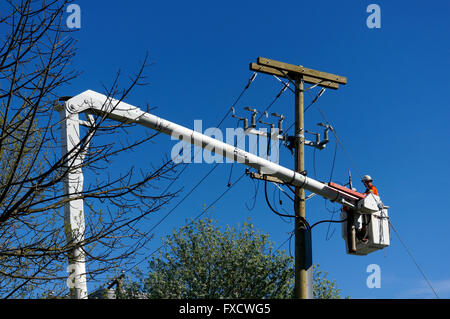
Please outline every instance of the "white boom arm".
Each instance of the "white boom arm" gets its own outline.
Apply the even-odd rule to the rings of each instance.
[[[197,146],[206,147],[213,149],[215,153],[234,160],[260,171],[264,174],[274,176],[284,182],[298,187],[302,187],[325,198],[339,203],[352,208],[357,208],[356,203],[359,199],[355,196],[340,191],[328,186],[327,184],[320,182],[253,154],[193,130],[166,120],[149,113],[143,111],[139,108],[126,103],[108,97],[104,95],[90,90],[84,92],[70,99],[66,103],[66,108],[69,112],[76,113],[87,111],[93,112],[102,115],[106,114],[108,118],[127,123],[135,123],[155,130],[177,138],[186,140]],[[368,213],[378,211],[378,207],[359,205]]]
[[[61,120],[62,148],[62,155],[68,157],[67,168],[71,168],[65,177],[64,182],[64,194],[70,197],[74,197],[82,192],[83,188],[83,174],[81,169],[83,160],[79,145],[80,141],[79,118],[78,113],[71,113],[65,108],[60,111]],[[83,199],[75,198],[64,204],[64,228],[66,236],[66,240],[68,245],[81,243],[84,239],[85,224]],[[69,265],[67,269],[69,276],[67,280],[67,285],[70,289],[71,298],[78,299],[86,299],[87,295],[85,269],[85,255],[81,247],[73,248],[69,253]],[[79,155],[74,156],[70,154]]]
[[[62,117],[67,119],[61,124],[64,126],[63,145],[65,152],[70,152],[74,146],[67,142],[70,138],[68,134],[68,125],[73,125],[78,119],[78,113],[87,112],[106,116],[111,119],[126,123],[135,123],[189,142],[203,148],[207,147],[216,153],[258,170],[263,174],[274,176],[285,183],[308,190],[332,201],[337,202],[362,214],[369,214],[380,211],[377,202],[372,200],[369,196],[362,198],[313,179],[287,168],[196,131],[192,130],[143,111],[139,108],[121,101],[116,100],[91,90],[88,90],[65,101],[64,109],[60,109]],[[80,233],[84,229],[82,207],[82,201],[66,205],[66,223],[74,227],[68,227],[69,231],[67,235],[69,241],[80,242],[83,238]],[[75,254],[77,258],[69,258],[69,269],[75,270],[75,279],[78,283],[74,289],[81,290],[77,295],[87,297],[86,282],[84,275],[84,259],[82,255]],[[66,189],[70,189],[70,180],[77,181],[72,190],[78,191],[82,190],[82,171],[78,169],[71,173],[70,179],[66,179]],[[78,137],[74,140],[79,140],[79,132],[77,128],[72,128],[71,132]]]

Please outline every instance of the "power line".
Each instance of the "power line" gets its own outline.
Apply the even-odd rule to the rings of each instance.
[[[348,159],[352,164],[361,178],[362,176],[357,166],[353,161],[338,136],[334,128],[332,128],[332,132],[336,139],[336,145],[332,168],[330,175],[330,180],[331,180],[334,169],[337,148],[338,143],[346,155]],[[389,222],[390,224],[403,246],[414,263],[418,269],[437,298],[439,298],[436,292],[427,278],[421,268],[416,261],[414,257],[405,244],[395,229],[390,221]],[[304,112],[306,112],[317,100],[324,91],[324,87],[321,90],[308,106],[305,108]],[[265,189],[266,201],[270,209],[276,213],[276,214],[281,215],[271,206],[267,196],[267,180],[266,182]],[[330,223],[342,222],[346,220],[339,221],[329,220],[325,220],[317,222],[311,228],[319,224],[327,222]],[[289,77],[288,73],[283,70],[280,70],[289,82],[293,83],[293,80]],[[325,122],[329,124],[323,111],[322,111],[318,105],[317,108]],[[289,131],[295,123],[294,123],[286,130]],[[314,88],[313,86],[308,89]],[[295,134],[299,134],[296,131]],[[303,85],[303,79],[302,82]]]
[[[346,221],[346,219],[342,219],[344,220],[322,220],[315,223],[311,225],[311,229],[312,228],[322,223],[342,223]]]
[[[388,221],[390,226],[394,231],[403,247],[425,280],[428,285],[431,289],[436,297],[436,298],[440,299],[439,298],[436,292],[427,278],[425,274],[410,251],[398,233],[389,218]],[[349,161],[351,162],[360,177],[362,176],[359,170],[357,165],[355,164],[346,150],[343,144],[337,135],[337,134],[334,128],[331,130],[340,146],[347,156]],[[316,107],[320,113],[322,117],[327,124],[330,124],[321,108],[317,105]],[[319,223],[315,223],[312,227],[317,224]]]
[[[258,122],[269,110],[281,96],[289,86],[289,83],[285,83],[279,79],[284,85],[283,87],[275,97],[261,113],[260,116],[254,121]],[[229,180],[231,179],[232,167],[233,169],[234,161],[231,166]],[[238,145],[244,136],[241,136],[241,137],[235,146]],[[269,148],[269,145],[267,145],[267,148]]]
[[[433,292],[437,299],[439,299],[439,297],[430,282],[421,268],[412,254],[402,239],[390,220],[389,218],[388,220],[389,224],[392,229],[398,238],[400,242],[411,259],[425,280],[427,284]]]
[[[178,203],[161,219],[149,230],[149,232],[153,231],[156,227],[160,225],[173,211],[188,197],[192,194],[195,189],[209,176],[219,164],[220,163],[216,163],[197,183]]]
[[[268,198],[267,191],[267,180],[265,180],[264,183],[265,184],[264,186],[265,196],[266,202],[269,208],[277,215],[283,217],[296,218],[296,216],[295,215],[291,215],[280,213],[272,207]]]
[[[393,229],[399,240],[409,256],[425,280],[427,284],[433,292],[435,296],[439,299],[439,297],[430,282],[412,254],[398,233],[389,218],[388,220],[390,227]],[[331,130],[337,142],[346,155],[349,161],[360,177],[362,176],[355,162],[354,162],[338,136],[336,131],[333,126]],[[328,222],[329,223],[341,223],[346,220],[323,220],[313,224],[311,227],[312,228],[322,223]],[[331,125],[325,115],[320,106],[316,105],[316,107],[324,121],[328,124]],[[314,104],[323,92],[321,91],[312,101],[305,110],[305,112]],[[332,168],[330,175],[330,181],[334,169],[336,154],[336,148],[335,150]],[[294,125],[292,124],[287,131]]]
[[[188,193],[188,194],[184,196],[182,200],[177,203],[175,207],[174,207],[159,221],[154,225],[150,231],[154,230],[157,226],[161,224],[163,220],[165,220],[183,201],[187,199],[199,185],[215,170],[219,163],[216,163],[200,180]],[[227,117],[242,97],[245,92],[250,86],[256,77],[256,71],[248,81],[246,85],[232,105],[228,111],[221,120],[217,126],[219,127]],[[167,192],[169,188],[173,185],[174,181],[178,179],[186,169],[189,166],[185,164],[185,165],[177,176],[166,188],[163,193]]]
[[[300,220],[303,224],[308,230],[309,231],[311,230],[311,226],[310,225],[306,219],[300,216],[285,214],[279,212],[275,209],[272,206],[268,198],[267,191],[267,180],[264,181],[265,184],[264,189],[266,202],[271,211],[275,213],[277,215],[281,217],[297,218],[301,219]]]
[[[186,200],[201,183],[216,169],[219,164],[220,163],[216,163],[202,178],[183,198],[182,200],[177,203],[175,207],[174,207],[159,221],[153,226],[149,232],[153,231],[157,227],[185,200]],[[248,81],[247,84],[237,98],[223,118],[221,120],[217,126],[219,127],[227,117],[232,111],[239,101],[245,92],[250,86],[256,77],[257,73],[255,71]],[[277,95],[274,99],[266,108],[263,112],[267,112],[270,108],[282,94],[286,89],[289,85],[285,85],[281,91]],[[183,173],[187,166],[187,164],[178,175],[177,178]],[[172,185],[174,181],[165,189],[166,192],[171,185]],[[264,115],[262,113],[258,120]]]
[[[248,81],[247,85],[244,88],[235,101],[230,108],[226,113],[217,126],[218,127],[219,127],[233,110],[247,89],[248,89],[255,79],[257,74],[257,72],[254,72]]]
[[[159,225],[195,190],[215,169],[220,163],[216,163],[200,181],[185,195],[183,199],[176,204],[162,219],[149,230],[149,232],[153,231]],[[246,175],[243,173],[236,182],[231,185],[215,200],[201,213],[193,219],[195,221],[217,202],[234,186]],[[256,71],[250,79],[248,83],[244,89],[233,104],[229,111],[225,115],[219,123],[218,126],[220,126],[225,119],[243,95],[244,92],[248,89],[250,85],[256,77]],[[273,100],[265,109],[258,119],[259,121],[265,112],[267,112],[280,97],[287,88],[288,88],[289,84],[285,84],[285,85],[282,89],[276,96]],[[134,267],[141,263],[149,257],[149,256],[132,266]],[[149,255],[151,256],[162,248],[162,246]],[[186,165],[177,177],[179,177],[187,167]],[[167,187],[165,191],[169,190]],[[169,187],[174,183],[172,182]],[[231,174],[229,181],[230,183]]]
[[[190,222],[186,225],[188,226],[192,224],[192,222],[193,222],[199,218],[205,213],[214,205],[220,200],[237,184],[238,184],[245,175],[245,173],[243,173],[235,182],[217,197],[214,201],[210,203],[210,205],[206,208],[199,214]],[[166,244],[163,244],[155,250],[150,254],[138,262],[128,269],[127,268],[127,273],[132,268],[137,266],[143,262],[148,259],[163,248]],[[218,165],[219,163],[215,164]]]
[[[306,112],[318,99],[323,93],[324,91],[321,90],[316,96],[308,105],[305,109],[304,113],[306,113]],[[295,124],[295,122],[294,122],[287,128],[286,132],[288,132]],[[310,94],[310,93],[308,90],[307,92]]]
[[[286,240],[278,246],[278,247],[275,251],[279,250],[281,247],[289,241],[290,241],[293,235],[293,231]]]
[[[435,296],[439,299],[439,298],[436,292],[427,278],[425,274],[406,245],[398,233],[389,218],[388,221],[390,226],[394,231],[402,245],[413,262],[433,292]],[[362,176],[358,169],[357,165],[354,163],[337,135],[333,127],[332,131],[335,136],[336,140],[339,144],[356,170],[360,177]],[[325,116],[325,115],[318,105],[317,108],[319,111],[325,122],[329,123]]]
[[[193,219],[196,220],[202,216],[205,213],[214,205],[233,187],[238,183],[239,183],[241,179],[245,176],[245,171],[239,178],[218,197],[205,209],[204,209],[202,213],[201,213]]]
[[[352,159],[349,153],[344,146],[342,142],[338,136],[336,130],[333,126],[331,126],[331,130],[337,142],[346,155],[348,160],[356,171],[360,178],[363,176],[359,170],[358,167]],[[316,107],[321,115],[324,121],[329,125],[331,125],[327,119],[324,113],[318,105]]]
[[[362,176],[358,169],[356,164],[353,161],[347,150],[345,148],[342,142],[338,136],[336,131],[334,127],[329,122],[321,108],[317,104],[315,105],[325,123],[331,126],[331,130],[336,140],[340,147],[344,152],[346,154],[347,158],[354,168],[359,176],[362,177]],[[305,109],[304,113],[305,112],[310,109],[310,107],[314,105],[317,101],[320,96],[324,93],[325,89],[323,87],[319,92],[312,100]],[[293,127],[295,123],[292,123],[288,128],[286,131],[287,132]],[[309,90],[305,90],[310,96],[312,98],[311,94]],[[313,87],[311,87],[307,89],[311,89]],[[333,166],[334,168],[334,163]]]
[[[223,117],[216,126],[216,127],[220,127],[225,120],[228,116],[233,110],[244,94],[249,88],[255,79],[257,74],[255,71],[249,79],[246,85],[242,91],[240,93],[232,105],[229,109],[224,115]],[[183,173],[186,169],[189,163],[182,162],[185,166],[183,168],[177,176],[166,188],[163,192],[163,194],[168,191],[169,188],[173,185],[174,181],[178,179]],[[200,150],[197,150],[196,156]]]
[[[153,231],[157,227],[175,210],[178,206],[190,196],[193,192],[217,167],[219,163],[216,163],[197,183],[183,198],[183,199],[176,204],[170,211],[151,228],[149,232]],[[258,72],[254,72],[248,81],[246,85],[234,102],[230,108],[225,114],[216,127],[220,127],[224,121],[233,110],[244,94],[249,88],[255,79]],[[163,194],[169,190],[169,189],[180,176],[181,176],[188,166],[187,163],[184,163],[185,166],[183,168],[179,173],[175,179],[167,186],[163,192]],[[136,263],[133,267],[137,265]]]
[[[332,180],[333,175],[335,166],[337,152],[338,144],[336,139],[336,144],[335,146],[333,158],[332,165],[330,172],[329,182],[333,181]]]

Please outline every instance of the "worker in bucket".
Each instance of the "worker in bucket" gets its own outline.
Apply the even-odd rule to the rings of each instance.
[[[364,177],[363,175],[362,181],[366,188],[365,194],[373,193],[375,195],[379,196],[377,189],[373,184],[373,180],[369,175],[365,175]]]

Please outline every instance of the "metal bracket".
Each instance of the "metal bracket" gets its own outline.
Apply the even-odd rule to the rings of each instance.
[[[260,173],[252,172],[247,168],[246,170],[246,174],[249,175],[250,178],[268,181],[271,182],[280,184],[284,184],[286,183],[274,176],[261,174]]]

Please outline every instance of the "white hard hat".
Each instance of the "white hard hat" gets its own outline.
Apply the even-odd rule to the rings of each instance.
[[[364,177],[363,175],[362,181],[365,182],[370,182],[374,180],[370,177],[372,176],[366,175]]]

